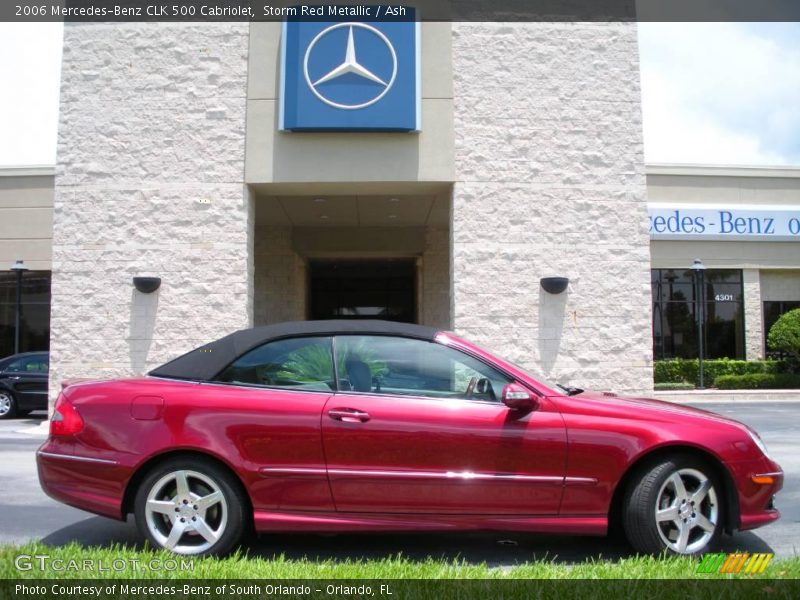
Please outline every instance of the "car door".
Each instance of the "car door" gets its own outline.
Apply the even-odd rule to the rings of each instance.
[[[7,369],[6,375],[16,393],[20,407],[39,407],[43,408],[47,406],[48,380],[48,366],[47,354],[37,354],[33,355],[27,355],[11,362]]]
[[[206,426],[221,429],[224,433],[211,439],[227,439],[238,451],[241,462],[254,478],[247,485],[255,510],[334,510],[325,464],[320,427],[322,410],[335,388],[331,338],[327,336],[306,336],[273,340],[246,352],[223,370],[204,392],[215,399],[210,415],[215,424]],[[199,398],[192,410],[194,422],[202,422],[208,418],[200,409]],[[223,412],[218,411],[220,405],[226,408]],[[227,386],[221,390],[218,384]]]
[[[328,400],[322,414],[322,433],[330,483],[337,510],[353,512],[483,514],[557,514],[562,493],[566,456],[566,432],[561,414],[544,398],[538,410],[526,414],[509,409],[499,400],[504,384],[513,381],[498,370],[466,354],[433,342],[388,336],[336,336],[335,347],[339,391]]]

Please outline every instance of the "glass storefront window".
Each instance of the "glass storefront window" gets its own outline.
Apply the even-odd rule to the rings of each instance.
[[[23,274],[22,285],[20,352],[49,350],[50,326],[50,297],[51,275],[50,271],[28,271]],[[16,274],[10,271],[0,272],[0,358],[13,354],[14,350],[16,299]]]
[[[676,358],[696,358],[698,354],[696,310],[696,290],[691,269],[652,269],[651,276],[653,307],[653,325],[654,355],[655,359]],[[744,336],[743,291],[741,270],[725,269],[707,269],[705,275],[705,301],[704,354],[706,358],[744,358]]]
[[[764,326],[764,346],[767,351],[767,356],[773,358],[783,358],[782,353],[770,351],[767,342],[767,337],[771,328],[783,314],[792,310],[800,308],[800,301],[765,301],[763,304]]]

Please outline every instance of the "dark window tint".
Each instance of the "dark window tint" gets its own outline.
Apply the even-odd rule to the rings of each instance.
[[[654,355],[656,359],[673,358],[696,358],[698,354],[697,323],[697,305],[698,291],[693,272],[688,269],[653,269],[651,273],[653,312]],[[704,329],[704,357],[709,358],[744,358],[744,336],[743,291],[741,270],[727,269],[706,269],[704,276],[703,298],[705,302]]]
[[[29,271],[23,273],[21,302],[20,352],[45,351],[49,349],[50,327],[50,295],[51,273],[47,271]],[[14,351],[17,277],[14,272],[0,272],[0,357],[12,355]]]
[[[412,323],[416,321],[416,267],[413,259],[338,260],[313,260],[309,263],[310,281],[310,317],[315,320],[334,319],[378,319]]]
[[[318,391],[331,391],[335,388],[331,337],[305,337],[273,341],[261,346],[240,357],[217,377],[217,381],[227,383]]]
[[[48,357],[45,353],[39,355],[27,356],[18,358],[10,362],[5,369],[8,371],[34,373],[48,373],[49,367]]]
[[[437,343],[403,338],[379,336],[337,336],[336,341],[337,363],[340,389],[344,391],[366,392],[388,395],[408,395],[438,398],[461,398],[490,401],[498,401],[505,385],[512,381],[495,369],[478,360],[460,352]]]

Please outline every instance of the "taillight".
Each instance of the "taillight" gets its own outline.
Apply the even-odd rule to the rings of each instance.
[[[63,395],[59,395],[50,422],[50,435],[70,436],[79,433],[84,428],[84,422],[77,410]]]

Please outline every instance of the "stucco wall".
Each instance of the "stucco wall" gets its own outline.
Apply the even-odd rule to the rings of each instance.
[[[800,301],[800,270],[785,270],[761,270],[761,301]]]
[[[51,402],[64,378],[121,376],[141,373],[191,348],[249,324],[250,199],[244,182],[244,166],[248,24],[136,24],[69,24],[65,26],[54,218],[51,344]],[[155,275],[162,278],[161,290],[148,296],[133,290],[133,275]]]
[[[453,56],[456,184],[453,195],[454,330],[542,374],[579,386],[635,392],[652,390],[649,258],[636,24],[470,23],[453,25]],[[568,291],[555,297],[541,290],[539,278],[550,275],[568,276],[571,281]]]
[[[421,27],[422,68],[421,72],[422,94],[421,100],[422,130],[420,134],[368,133],[294,133],[278,131],[279,93],[281,23],[261,22],[250,24],[250,66],[248,104],[247,183],[307,182],[384,182],[451,181],[453,176],[453,143],[452,88],[450,53],[450,23],[424,22]]]
[[[23,259],[27,268],[34,271],[51,270],[51,263],[53,204],[53,177],[51,168],[21,168],[0,168],[0,268],[6,270],[18,259]]]

